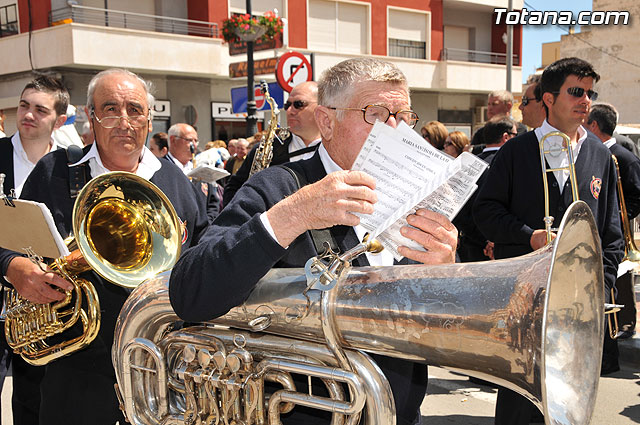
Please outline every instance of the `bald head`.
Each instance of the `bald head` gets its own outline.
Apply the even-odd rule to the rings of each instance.
[[[300,137],[307,144],[321,137],[316,123],[314,114],[318,101],[318,87],[317,83],[313,81],[298,84],[292,91],[285,105],[287,118],[287,123],[291,132]]]

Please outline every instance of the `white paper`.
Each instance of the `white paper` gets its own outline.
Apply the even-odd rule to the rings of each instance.
[[[187,176],[196,180],[213,183],[222,178],[229,176],[229,172],[221,168],[214,167],[207,165],[200,165],[188,173]]]
[[[361,224],[388,249],[392,252],[397,261],[403,257],[397,252],[398,246],[406,246],[413,249],[424,250],[422,246],[400,234],[400,228],[407,225],[406,217],[422,207],[443,214],[451,221],[477,188],[476,182],[487,166],[484,161],[467,152],[455,159],[436,149],[403,122],[395,129],[377,121],[353,165],[352,169],[366,172],[376,179],[376,193],[379,201],[375,204],[373,214],[357,214],[361,220]]]
[[[48,258],[57,258],[69,255],[69,251],[56,227],[51,213],[45,204],[31,201],[16,199],[12,201],[13,206],[6,205],[4,200],[0,200],[0,220],[3,224],[3,228],[0,234],[0,246],[7,249],[22,253],[28,248],[40,256]]]

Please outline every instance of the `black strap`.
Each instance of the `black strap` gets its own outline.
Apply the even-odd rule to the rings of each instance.
[[[338,252],[338,246],[329,228],[323,229],[312,229],[308,231],[314,244],[317,254],[322,254],[326,249],[326,244],[328,244],[334,252]],[[299,189],[309,184],[305,175],[284,165],[276,165],[288,171],[294,179]]]
[[[86,162],[69,168],[69,185],[70,195],[72,199],[76,198],[81,190],[87,182],[86,173]],[[68,165],[73,164],[79,161],[84,155],[82,148],[75,145],[70,145],[67,149]]]
[[[312,152],[318,149],[320,142],[315,145],[306,147],[295,151],[290,153],[289,156],[290,159],[297,156],[302,155],[309,152]]]

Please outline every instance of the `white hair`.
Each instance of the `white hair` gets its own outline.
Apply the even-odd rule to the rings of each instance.
[[[88,84],[87,93],[87,106],[90,111],[93,111],[95,106],[93,98],[99,80],[109,75],[120,74],[136,79],[141,84],[145,91],[147,98],[148,106],[151,112],[153,109],[155,98],[151,93],[152,89],[152,84],[134,73],[125,69],[117,68],[112,68],[100,72],[93,77]]]

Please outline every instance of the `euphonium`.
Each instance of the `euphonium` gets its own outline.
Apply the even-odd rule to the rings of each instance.
[[[132,288],[152,276],[173,266],[180,253],[180,224],[174,208],[161,190],[146,180],[131,173],[113,172],[96,177],[86,184],[75,201],[72,222],[75,241],[70,248],[78,248],[66,257],[55,260],[49,268],[73,284],[74,289],[67,294],[64,300],[47,304],[35,304],[25,299],[12,289],[5,292],[6,321],[5,333],[8,344],[30,364],[42,365],[81,349],[91,343],[97,335],[100,324],[100,312],[98,296],[94,287],[89,281],[78,277],[80,273],[92,269],[107,280],[123,287]],[[52,344],[48,339],[71,328],[79,319],[82,325],[82,335],[68,339],[58,344]]]
[[[117,378],[117,390],[128,421],[134,424],[188,423],[278,424],[280,415],[298,404],[333,413],[333,424],[355,424],[364,409],[368,425],[392,425],[396,423],[393,399],[387,380],[365,351],[451,368],[511,388],[528,398],[544,413],[547,424],[588,425],[593,412],[599,379],[604,327],[603,267],[598,232],[590,210],[584,202],[576,202],[567,209],[554,243],[526,256],[491,262],[455,264],[435,266],[423,265],[354,268],[336,272],[337,284],[329,290],[311,288],[303,269],[272,269],[256,286],[247,301],[222,317],[199,326],[180,329],[168,297],[168,272],[137,287],[123,306],[115,330],[112,358]],[[328,389],[328,398],[294,386],[293,374],[322,380]],[[267,395],[265,383],[278,385],[279,389]],[[344,362],[336,358],[334,343],[344,356]]]

